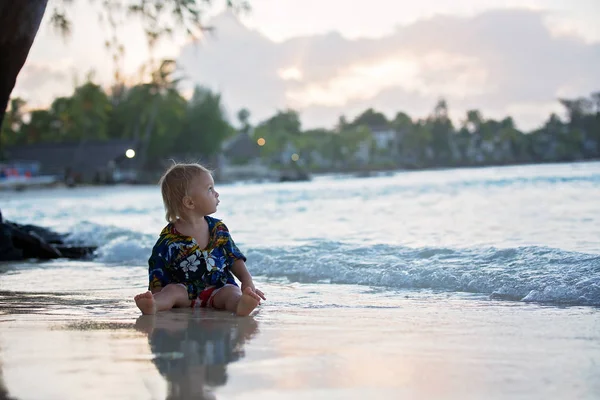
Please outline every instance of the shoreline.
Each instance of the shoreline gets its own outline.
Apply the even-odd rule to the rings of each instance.
[[[368,167],[339,170],[321,170],[307,171],[311,178],[297,180],[283,181],[276,179],[268,179],[259,177],[250,179],[230,179],[222,180],[216,179],[215,182],[224,185],[233,185],[243,183],[278,183],[301,182],[310,181],[312,177],[334,176],[337,175],[344,177],[359,178],[365,178],[412,172],[441,171],[463,170],[510,167],[529,166],[546,166],[572,164],[576,165],[594,163],[600,162],[600,159],[585,159],[587,160],[565,161],[529,162],[513,163],[502,163],[478,165],[442,166],[438,166],[411,168]],[[0,193],[5,192],[21,192],[30,189],[38,190],[43,189],[71,189],[91,187],[121,187],[154,186],[158,180],[154,181],[148,181],[132,183],[128,182],[121,182],[98,184],[85,182],[74,185],[68,185],[62,181],[58,181],[54,183],[33,184],[29,185],[22,182],[15,186],[4,185],[0,185]]]

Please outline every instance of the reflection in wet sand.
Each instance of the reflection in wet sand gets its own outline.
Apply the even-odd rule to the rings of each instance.
[[[14,400],[14,398],[9,395],[8,390],[4,382],[3,370],[3,366],[0,358],[0,400]],[[0,357],[1,355],[1,350],[0,352]]]
[[[219,312],[198,310],[193,313],[172,311],[156,314],[155,316],[143,315],[136,320],[136,329],[147,334],[151,350],[154,357],[153,362],[159,372],[168,382],[168,400],[181,399],[215,399],[212,389],[227,383],[227,365],[244,357],[243,345],[255,335],[258,330],[258,323],[251,317],[242,318]]]

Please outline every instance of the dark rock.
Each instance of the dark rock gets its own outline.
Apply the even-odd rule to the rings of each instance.
[[[59,258],[79,259],[91,257],[96,248],[93,246],[83,246],[73,245],[63,242],[66,235],[57,233],[46,228],[33,225],[23,225],[3,220],[0,211],[0,261],[12,261],[28,259],[40,259],[45,260]]]

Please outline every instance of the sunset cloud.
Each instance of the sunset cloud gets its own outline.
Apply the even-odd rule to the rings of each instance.
[[[254,123],[269,117],[278,109],[289,107],[299,110],[305,127],[332,126],[341,114],[351,118],[371,106],[392,117],[398,111],[404,111],[417,118],[430,113],[439,97],[446,97],[453,118],[458,122],[469,108],[479,108],[486,117],[500,118],[511,114],[523,130],[538,126],[552,111],[563,112],[556,98],[583,96],[600,89],[600,28],[596,21],[600,6],[597,1],[535,0],[446,1],[425,0],[405,6],[390,0],[356,0],[350,8],[344,0],[323,2],[314,0],[265,0],[254,4],[254,9],[240,21],[229,13],[222,13],[206,23],[216,29],[196,44],[187,43],[184,37],[163,42],[155,51],[154,58],[177,58],[188,79],[181,88],[183,93],[191,93],[194,84],[202,84],[221,92],[225,107],[232,118],[241,107],[249,108]],[[98,27],[96,11],[76,1],[70,9],[74,33],[66,40],[52,33],[46,17],[12,95],[25,98],[30,107],[47,106],[56,97],[71,94],[77,79],[80,83],[91,70],[95,73],[94,81],[109,88],[115,67],[103,46],[108,33]],[[128,83],[140,82],[140,66],[148,61],[149,56],[141,29],[133,20],[120,30],[126,51],[122,69]]]
[[[307,126],[332,126],[340,114],[353,115],[369,107],[376,107],[391,116],[400,109],[414,116],[423,116],[431,110],[439,97],[446,97],[454,116],[458,117],[470,108],[478,108],[489,117],[503,117],[510,112],[524,129],[538,125],[552,110],[560,110],[556,97],[585,95],[594,90],[600,90],[600,43],[589,43],[582,38],[571,34],[558,35],[549,29],[542,11],[515,9],[485,12],[471,17],[437,16],[397,28],[393,33],[376,38],[348,39],[335,32],[301,37],[275,42],[242,24],[229,14],[221,14],[213,22],[218,34],[199,45],[189,45],[182,50],[179,62],[193,82],[206,85],[222,91],[225,102],[232,114],[241,107],[249,107],[256,121],[267,117],[277,109],[291,107],[299,110]]]

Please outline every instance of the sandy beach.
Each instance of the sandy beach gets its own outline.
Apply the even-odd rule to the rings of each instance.
[[[156,187],[77,188],[2,194],[2,212],[6,219],[45,226],[71,234],[71,239],[99,246],[92,261],[65,261],[0,263],[0,398],[16,400],[165,399],[411,399],[474,400],[485,399],[596,400],[600,398],[600,202],[600,163],[401,173],[369,179],[331,177],[289,184],[240,184],[220,187],[220,205],[215,217],[224,219],[248,259],[247,266],[268,298],[250,318],[237,318],[222,312],[179,310],[141,319],[132,297],[147,288],[149,252],[165,222],[160,194]]]
[[[600,310],[587,307],[563,308],[495,301],[471,295],[451,298],[444,294],[415,292],[389,293],[351,285],[334,286],[261,282],[270,297],[252,317],[238,318],[223,312],[200,310],[178,310],[153,316],[140,316],[130,298],[136,290],[60,293],[0,293],[0,350],[4,398],[19,399],[281,399],[518,399],[597,399],[600,395]],[[295,306],[288,303],[289,296],[299,299]]]

